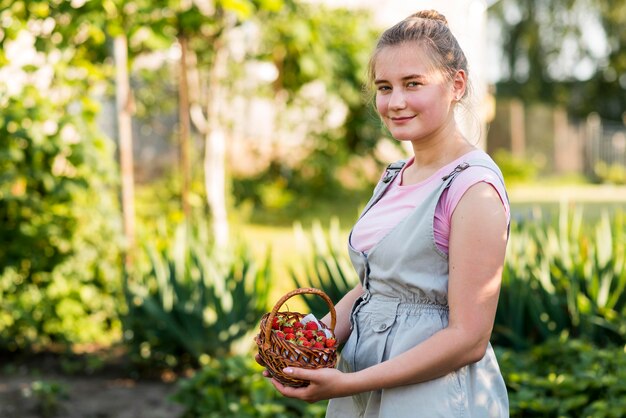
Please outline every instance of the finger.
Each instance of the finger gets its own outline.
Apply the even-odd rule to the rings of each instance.
[[[288,367],[283,369],[283,373],[297,379],[304,380],[308,381],[315,377],[315,369],[307,369],[292,367]]]
[[[273,379],[272,377],[271,382],[276,389],[284,396],[294,398],[299,398],[298,393],[303,388],[295,388],[284,385],[274,378]]]
[[[259,354],[256,354],[255,357],[256,362],[260,365],[265,367],[267,366],[266,364],[260,356]]]

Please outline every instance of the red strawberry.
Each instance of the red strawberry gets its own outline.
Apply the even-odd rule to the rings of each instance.
[[[296,338],[294,334],[292,333],[288,333],[287,335],[286,333],[285,339],[288,340],[295,340]]]
[[[272,324],[272,329],[277,330],[280,328],[280,325],[278,317],[274,317]]]
[[[311,342],[307,340],[303,340],[302,342],[302,346],[306,347],[310,347],[312,345]]]
[[[326,339],[326,338],[323,334],[322,336],[318,336],[317,335],[316,340],[320,342],[325,343]]]
[[[325,343],[326,345],[326,347],[330,348],[334,346],[336,342],[335,338],[328,338]]]
[[[316,341],[313,345],[314,348],[322,349],[326,347],[325,346],[324,342],[320,341]]]
[[[326,333],[322,330],[318,330],[316,334],[317,334],[318,337],[326,337]]]
[[[276,331],[275,334],[278,338],[284,339],[285,338],[285,334],[284,333],[280,331]]]
[[[304,336],[308,339],[310,340],[315,338],[315,335],[312,330],[305,330],[304,332]]]
[[[305,324],[305,329],[310,330],[318,330],[319,328],[316,322],[310,321],[311,322],[307,322],[306,326]]]
[[[283,327],[282,331],[286,334],[294,333],[294,331],[293,327],[289,326],[284,326],[286,327]]]
[[[293,325],[294,328],[297,329],[301,329],[305,326],[299,321],[296,321]]]

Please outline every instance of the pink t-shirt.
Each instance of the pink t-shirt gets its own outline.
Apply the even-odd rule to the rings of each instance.
[[[350,238],[352,247],[358,251],[367,253],[404,218],[427,196],[436,188],[441,185],[442,177],[452,172],[458,164],[476,158],[491,159],[484,151],[475,150],[468,153],[444,166],[426,180],[416,184],[402,185],[401,181],[405,169],[413,163],[414,158],[410,159],[389,186],[383,197],[360,218],[354,227]],[[434,233],[435,243],[441,251],[447,254],[452,215],[458,203],[466,191],[472,186],[480,182],[485,182],[491,185],[498,193],[504,206],[507,217],[510,220],[510,211],[504,187],[497,175],[492,170],[482,166],[474,165],[464,170],[462,175],[457,176],[451,184],[449,188],[444,191],[435,209],[434,222]]]

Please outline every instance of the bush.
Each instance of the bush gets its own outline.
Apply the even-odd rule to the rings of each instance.
[[[558,219],[554,223],[544,219],[533,219],[513,223],[503,276],[502,290],[494,327],[493,340],[495,344],[523,349],[565,333],[573,337],[584,337],[599,345],[626,343],[626,227],[624,213],[617,213],[611,218],[606,212],[596,224],[584,224],[581,207],[571,210],[563,203]]]
[[[626,357],[623,346],[604,348],[598,348],[587,341],[562,339],[553,339],[524,352],[496,348],[497,357],[509,392],[511,418],[570,417],[616,418],[626,416]]]
[[[207,236],[208,227],[206,223],[194,222],[195,229],[180,224],[174,237],[166,248],[158,249],[153,245],[147,244],[145,248],[149,262],[146,269],[139,269],[128,281],[126,296],[128,311],[123,318],[125,340],[135,361],[168,367],[201,364],[206,358],[229,355],[235,343],[254,329],[260,317],[266,312],[269,289],[270,269],[269,256],[263,266],[256,266],[245,249],[241,248],[230,255],[221,253],[212,249],[212,244]]]
[[[307,251],[304,259],[297,264],[300,268],[290,267],[290,273],[292,280],[297,288],[304,287],[313,287],[324,291],[335,304],[359,282],[355,271],[345,250],[346,245],[340,234],[339,222],[333,218],[329,230],[324,231],[319,221],[314,223],[309,234],[305,234],[300,225],[297,225],[298,236],[306,245]],[[309,309],[316,317],[321,318],[328,313],[328,306],[324,300],[314,295],[304,295],[303,297]]]
[[[190,378],[179,382],[177,391],[170,399],[185,406],[184,418],[308,418],[323,417],[326,405],[326,401],[310,405],[302,401],[284,397],[274,388],[268,380],[262,376],[262,369],[251,356],[236,356],[213,359]]]
[[[0,101],[4,104],[0,119],[0,228],[0,313],[0,350],[38,349],[54,342],[65,346],[77,343],[106,343],[119,337],[120,328],[116,312],[121,293],[120,249],[122,242],[120,215],[115,187],[117,183],[113,144],[96,132],[90,102],[86,98],[82,106],[72,101],[57,103],[33,86],[25,85],[19,96],[5,96],[0,88]]]

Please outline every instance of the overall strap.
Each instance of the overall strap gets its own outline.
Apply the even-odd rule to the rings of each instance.
[[[404,166],[406,164],[406,160],[400,160],[390,164],[387,166],[385,174],[381,181],[384,183],[390,183],[398,174]]]
[[[374,204],[380,199],[394,179],[395,179],[405,165],[408,160],[400,160],[395,162],[388,165],[382,178],[378,183],[374,189],[372,197],[364,209],[361,216]]]
[[[487,160],[479,158],[463,162],[456,166],[453,171],[446,175],[442,177],[442,181],[447,184],[443,187],[448,188],[453,180],[460,173],[471,166],[481,166],[486,168],[494,172],[496,176],[500,181],[503,187],[504,194],[504,198],[510,203],[504,180],[503,176],[499,168],[493,163]],[[510,234],[510,221],[507,226],[507,239]]]

